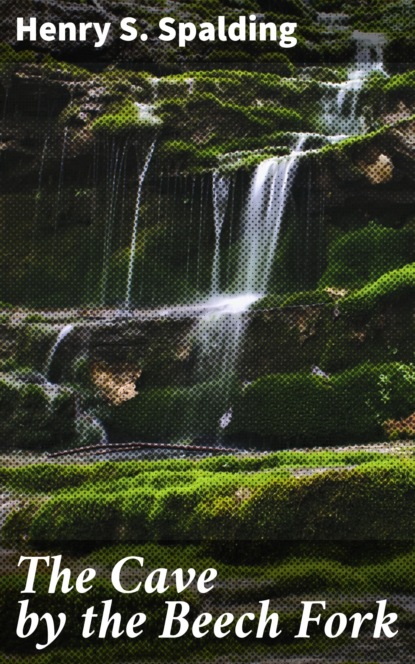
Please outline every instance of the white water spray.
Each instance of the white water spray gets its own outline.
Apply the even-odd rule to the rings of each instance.
[[[58,349],[64,340],[74,329],[74,325],[70,324],[66,324],[60,331],[48,355],[45,365],[44,373],[47,379],[50,373],[54,358]]]
[[[244,217],[238,273],[237,289],[239,293],[259,293],[266,294],[279,237],[284,214],[304,144],[309,134],[300,134],[295,148],[289,156],[278,159],[273,158],[260,163],[254,174],[247,204],[244,213]]]
[[[364,117],[359,111],[359,103],[362,90],[366,80],[372,73],[377,72],[387,76],[384,66],[384,48],[387,40],[384,35],[376,33],[363,33],[355,31],[352,36],[356,44],[356,53],[355,64],[348,74],[348,80],[341,83],[323,83],[326,90],[322,100],[323,110],[323,125],[327,131],[336,133],[340,131],[350,136],[365,132],[367,128]]]
[[[142,194],[144,182],[149,168],[156,144],[156,139],[154,139],[147,154],[147,156],[141,173],[139,179],[137,192],[136,203],[133,227],[130,249],[128,269],[126,290],[125,303],[125,308],[129,309],[131,305],[132,287],[134,272],[134,266],[137,240],[138,228],[140,216]]]
[[[211,283],[211,292],[212,296],[218,295],[220,291],[220,245],[223,226],[227,210],[231,181],[229,176],[214,172],[212,180],[213,207],[214,217],[215,239],[215,244]]]

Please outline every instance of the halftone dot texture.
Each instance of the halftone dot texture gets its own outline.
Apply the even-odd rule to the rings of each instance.
[[[139,3],[28,1],[2,2],[0,60],[0,302],[1,579],[2,657],[11,662],[172,662],[176,661],[304,664],[414,662],[414,486],[415,382],[414,345],[415,95],[414,56],[415,10],[413,2],[362,2],[354,5],[329,1]],[[49,594],[47,567],[42,568],[31,610],[67,613],[67,626],[58,641],[40,653],[35,646],[47,637],[18,639],[16,625],[27,569],[16,567],[20,555],[62,555],[74,575],[87,566],[98,570],[91,593]],[[193,41],[184,48],[160,40],[159,18],[218,24],[218,15],[225,16],[225,28],[243,16],[259,30],[264,23],[296,23],[297,47],[285,49],[275,42]],[[118,594],[110,584],[111,569],[120,558],[136,555],[146,559],[142,570],[131,564],[122,578],[131,588],[157,568],[218,569],[215,590],[202,596],[193,585],[178,595],[170,576],[166,594]],[[112,22],[106,45],[96,50],[92,29],[86,41],[16,43],[16,17],[44,22]],[[94,604],[99,615],[109,598],[124,620],[140,610],[148,615],[143,635],[134,639],[97,632],[82,640],[82,614]],[[336,639],[325,625],[331,613],[378,613],[380,600],[388,597],[388,611],[398,613],[399,636],[374,640],[374,620],[366,622],[358,638],[352,638],[352,624]],[[168,600],[188,601],[190,630],[180,639],[160,640]],[[237,617],[255,613],[248,638],[214,636],[212,622],[229,610]],[[296,639],[304,600],[327,600],[320,626],[312,624],[310,641]],[[262,600],[280,614],[280,637],[257,636]],[[137,29],[149,39],[123,43],[116,25],[127,15],[137,17]],[[205,638],[190,632],[193,619],[206,610],[214,617]]]

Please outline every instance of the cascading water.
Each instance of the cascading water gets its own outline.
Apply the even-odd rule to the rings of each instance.
[[[267,294],[278,245],[281,227],[300,160],[305,153],[306,140],[310,137],[319,138],[328,143],[335,143],[349,136],[365,131],[365,120],[359,113],[359,98],[366,78],[374,71],[384,73],[383,60],[383,49],[385,41],[382,35],[367,35],[357,32],[352,35],[356,43],[356,63],[345,83],[323,83],[326,92],[322,100],[322,122],[325,134],[298,134],[293,150],[286,157],[267,159],[258,165],[253,175],[247,201],[244,209],[237,270],[236,287],[232,292],[220,291],[221,237],[224,219],[229,202],[229,180],[217,173],[213,175],[213,198],[215,237],[215,248],[212,267],[211,292],[203,313],[194,331],[194,340],[198,353],[196,381],[215,380],[223,395],[224,413],[218,423],[218,430],[224,430],[232,420],[232,404],[229,397],[247,321],[246,313],[255,301]],[[346,17],[337,18],[340,30],[346,27]]]
[[[134,220],[131,241],[128,268],[125,301],[125,308],[129,309],[131,306],[132,288],[134,273],[134,267],[137,241],[138,229],[140,215],[142,194],[144,182],[153,156],[156,144],[156,139],[154,139],[147,154],[145,162],[139,178],[136,201]]]
[[[364,116],[359,113],[359,101],[365,81],[372,73],[378,72],[386,76],[383,61],[383,54],[386,41],[384,35],[375,33],[363,33],[356,31],[352,37],[356,44],[356,57],[354,66],[349,71],[347,81],[340,83],[324,83],[325,91],[322,101],[322,123],[325,130],[329,133],[336,133],[341,132],[350,136],[365,132],[367,128]]]
[[[99,444],[104,446],[109,444],[109,440],[108,435],[106,430],[100,419],[91,411],[83,410],[79,397],[76,401],[76,432],[79,445],[94,445]]]
[[[215,239],[214,259],[213,260],[211,286],[211,294],[216,296],[219,292],[220,286],[220,247],[222,231],[228,205],[231,180],[229,176],[220,174],[219,172],[214,172],[212,181],[213,207],[214,217]]]
[[[63,133],[62,148],[60,165],[59,174],[57,194],[56,204],[55,227],[55,231],[57,230],[59,218],[59,212],[61,208],[61,199],[63,186],[65,167],[68,138],[69,127],[65,126]]]
[[[238,273],[237,289],[239,293],[247,294],[257,293],[266,294],[285,210],[303,147],[309,134],[300,134],[295,147],[289,156],[279,159],[269,159],[261,163],[257,168],[254,174],[247,204],[245,208]]]
[[[194,307],[189,316],[199,318],[192,335],[197,355],[194,383],[215,382],[223,400],[223,415],[217,419],[218,430],[226,430],[232,419],[232,397],[239,355],[248,320],[247,313],[252,304],[268,293],[282,226],[300,161],[306,152],[307,140],[311,137],[333,142],[365,130],[365,123],[359,112],[359,97],[366,78],[373,72],[384,73],[383,62],[384,39],[380,36],[354,33],[357,51],[356,62],[345,83],[320,83],[323,94],[321,110],[321,123],[325,134],[295,134],[291,152],[283,157],[267,159],[256,167],[243,208],[239,239],[239,257],[236,261],[236,274],[232,288],[223,270],[224,258],[221,254],[224,244],[223,231],[232,215],[231,195],[235,190],[231,176],[214,171],[211,181],[209,174],[201,177],[200,204],[194,202],[195,180],[193,178],[190,211],[191,228],[195,217],[197,225],[197,254],[196,289],[199,285],[200,257],[203,252],[203,224],[210,211],[207,205],[212,187],[214,233],[214,245],[209,294],[205,302]],[[131,308],[143,190],[156,146],[155,138],[149,148],[138,180],[134,216],[129,249],[127,279],[124,302],[126,311]],[[117,207],[118,190],[125,159],[125,148],[118,147],[112,156],[112,162],[109,168],[109,183],[112,193],[108,213],[104,252],[102,305],[105,301],[111,245],[111,235]],[[63,341],[74,328],[67,324],[60,332],[48,356],[45,372],[49,376],[56,352]],[[80,433],[90,425],[97,433],[101,425],[93,413],[85,413],[80,410],[78,416]],[[153,105],[137,104],[141,120],[148,124],[154,120]],[[190,274],[192,245],[189,238],[187,242],[186,265],[186,277]],[[59,197],[63,179],[66,143],[65,132],[58,192]],[[155,312],[154,316],[161,316],[164,312]],[[172,198],[178,198],[176,189]],[[103,432],[102,441],[107,440]]]
[[[83,409],[81,401],[81,397],[77,396],[75,400],[76,406],[76,411],[75,424],[78,441],[80,445],[91,444],[100,444],[104,445],[108,444],[108,436],[104,426],[98,417],[92,411]],[[48,355],[44,368],[45,386],[51,394],[59,389],[58,385],[50,381],[50,375],[54,359],[58,350],[66,338],[74,331],[74,324],[66,324],[60,331]]]
[[[47,379],[49,377],[51,370],[54,358],[58,349],[66,337],[72,332],[74,328],[74,324],[66,324],[60,331],[49,353],[45,364],[44,373]]]
[[[110,158],[108,161],[108,180],[106,208],[106,215],[104,237],[103,262],[101,284],[101,306],[106,303],[107,290],[109,274],[113,232],[115,223],[118,199],[119,201],[120,186],[127,153],[128,144],[127,142],[122,146],[115,146],[113,142],[110,149]]]
[[[197,380],[204,380],[208,377],[216,382],[223,395],[226,411],[218,423],[220,430],[225,430],[232,418],[232,405],[229,401],[235,379],[237,362],[246,327],[248,309],[266,292],[273,263],[281,225],[301,151],[309,135],[300,133],[294,151],[286,158],[266,160],[258,166],[254,175],[244,214],[238,269],[237,288],[233,293],[219,293],[220,243],[222,225],[229,199],[229,180],[215,173],[213,199],[216,243],[213,264],[211,293],[203,314],[196,327],[194,339],[198,351]]]

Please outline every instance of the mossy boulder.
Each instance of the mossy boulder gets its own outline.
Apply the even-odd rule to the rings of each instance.
[[[266,446],[286,447],[295,444],[332,444],[353,440],[375,440],[383,435],[382,424],[390,418],[402,417],[413,412],[415,401],[415,371],[413,366],[395,363],[378,366],[366,363],[347,371],[329,376],[320,371],[294,374],[278,374],[262,377],[245,388],[234,409],[234,417],[230,426],[230,435],[241,436],[246,440],[262,440]]]
[[[30,374],[25,379],[24,374],[0,374],[0,447],[4,449],[14,448],[36,450],[74,444],[76,436],[75,425],[76,410],[75,405],[75,396],[72,391],[48,384],[43,379],[33,384]]]
[[[400,230],[385,227],[375,223],[371,223],[364,228],[349,232],[344,234],[331,245],[328,254],[328,263],[327,268],[320,282],[320,287],[341,287],[354,288],[375,280],[383,274],[404,266],[413,260],[415,245],[415,236],[413,230],[404,228]]]
[[[219,431],[219,422],[233,397],[229,394],[227,404],[223,400],[223,387],[221,383],[212,382],[195,385],[191,387],[172,387],[160,389],[148,389],[140,391],[137,397],[122,405],[112,409],[112,426],[116,429],[126,432],[133,437],[148,437],[154,440],[162,440],[171,437],[191,438],[198,435],[207,436],[213,439]]]

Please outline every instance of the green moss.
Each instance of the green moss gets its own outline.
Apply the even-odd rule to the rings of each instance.
[[[366,540],[410,539],[414,534],[412,513],[415,506],[415,467],[413,461],[391,459],[364,464],[352,469],[345,468],[322,471],[306,476],[295,476],[270,469],[262,471],[247,467],[247,473],[237,469],[225,472],[208,470],[208,461],[196,465],[198,470],[181,473],[171,471],[157,472],[121,479],[113,483],[94,483],[57,492],[45,500],[26,502],[20,517],[16,514],[9,517],[5,533],[29,537],[30,542],[88,542],[97,545],[101,541],[170,541],[192,539],[208,541],[225,540],[229,546],[242,539],[250,554],[265,553],[267,543],[294,540],[322,540],[351,539]]]
[[[351,313],[362,311],[370,311],[379,303],[390,298],[396,299],[398,296],[413,295],[415,288],[415,262],[401,268],[388,272],[375,281],[370,283],[346,297],[342,302],[341,306],[342,310]]]
[[[120,104],[114,104],[106,113],[95,120],[92,126],[92,130],[97,133],[116,135],[143,130],[153,129],[161,124],[161,120],[155,115],[144,114],[133,101],[127,100]]]
[[[261,54],[260,58],[259,58],[262,63],[265,63],[271,67],[274,72],[281,76],[288,77],[294,76],[296,71],[296,67],[292,64],[288,57],[283,54],[272,51]]]
[[[333,299],[326,290],[322,289],[316,290],[299,292],[284,298],[282,305],[283,307],[308,305],[323,304],[333,304]]]
[[[180,164],[180,168],[188,168],[193,166],[200,162],[200,151],[195,144],[189,141],[179,140],[167,140],[159,147],[159,156],[163,159],[168,160],[172,160],[176,163]]]
[[[285,307],[321,304],[329,304],[333,303],[333,299],[329,295],[324,289],[317,290],[298,292],[288,296],[286,295],[268,295],[260,299],[251,307],[252,311],[279,309]]]
[[[42,69],[45,73],[54,75],[56,77],[60,77],[65,80],[74,81],[87,81],[91,79],[91,74],[88,70],[76,65],[60,60],[58,60],[49,55],[43,57],[41,64]]]
[[[26,63],[31,63],[35,61],[35,54],[30,51],[15,51],[9,44],[2,42],[0,45],[0,84],[7,85],[9,84],[11,74],[17,69],[19,65]]]
[[[168,126],[176,126],[177,121],[188,117],[189,121],[198,122],[207,114],[213,119],[227,124],[237,122],[240,129],[261,127],[264,131],[268,128],[273,131],[278,129],[294,131],[303,128],[305,124],[299,112],[292,109],[269,103],[265,105],[242,105],[241,103],[217,96],[220,93],[202,92],[196,95],[185,98],[179,98],[163,100],[157,106],[158,112]]]
[[[97,81],[105,85],[113,93],[121,95],[130,94],[133,88],[136,99],[141,96],[148,98],[152,96],[152,77],[150,73],[133,71],[125,68],[120,68],[110,65],[97,77]]]
[[[393,109],[399,101],[404,102],[410,109],[415,101],[415,71],[411,71],[392,77],[384,81],[383,89],[382,91],[385,97],[385,101],[388,103],[389,107]]]
[[[75,408],[74,395],[68,390],[60,389],[50,394],[45,387],[16,378],[11,374],[4,374],[0,378],[0,446],[5,449],[14,448],[38,450],[47,447],[73,444],[75,440]]]
[[[134,277],[131,288],[131,301],[144,306],[153,306],[194,299],[197,295],[195,287],[186,279],[187,271],[187,259],[186,252],[190,240],[184,235],[186,228],[184,224],[171,222],[174,214],[173,207],[178,201],[172,201],[171,207],[165,209],[168,216],[168,227],[159,224],[142,227],[137,236],[136,250],[133,261],[134,269]],[[107,301],[120,304],[124,302],[130,256],[130,248],[125,248],[116,252],[111,259],[110,267],[111,279],[108,286]],[[171,262],[166,261],[172,251],[172,247],[177,247],[177,252],[174,257],[173,268]],[[191,243],[197,242],[197,237],[191,237]],[[169,227],[169,234],[165,231]]]
[[[131,486],[137,487],[142,486],[164,488],[177,483],[184,485],[194,482],[200,472],[219,473],[247,473],[280,469],[308,469],[326,467],[360,466],[363,464],[374,463],[390,465],[399,465],[401,458],[407,458],[411,451],[394,451],[387,455],[382,452],[362,451],[358,450],[345,452],[329,450],[308,451],[292,451],[287,450],[274,453],[234,456],[228,454],[200,459],[169,459],[158,461],[112,461],[63,465],[47,463],[40,463],[17,467],[0,467],[0,482],[22,494],[51,494],[64,489],[71,489],[94,484],[102,487],[110,485],[118,490]]]
[[[333,243],[328,252],[328,263],[327,268],[320,282],[320,288],[328,287],[345,287],[355,288],[367,282],[373,281],[385,273],[411,262],[414,254],[415,237],[413,231],[409,229],[395,230],[372,222],[364,228],[346,233]]]
[[[261,437],[268,444],[284,447],[291,443],[301,444],[315,442],[322,444],[331,444],[342,441],[375,439],[382,436],[382,423],[389,419],[409,415],[413,410],[413,400],[415,396],[414,367],[395,364],[377,366],[367,363],[327,378],[310,373],[278,374],[264,377],[255,381],[245,389],[234,410],[234,417],[230,426],[231,434],[243,435],[245,439]],[[388,388],[384,392],[384,383]]]
[[[133,436],[147,436],[158,439],[170,436],[182,437],[187,435],[204,434],[215,434],[218,430],[219,422],[224,410],[222,391],[224,387],[214,383],[206,383],[187,388],[150,389],[141,391],[137,397],[113,410],[113,423],[115,427],[128,432]]]

